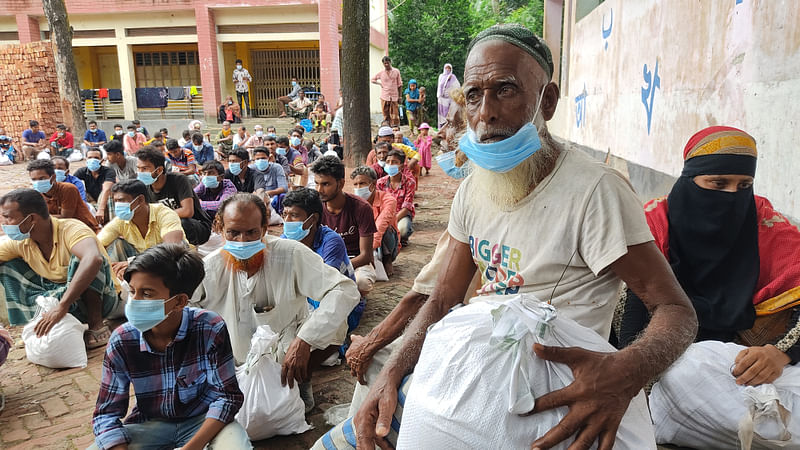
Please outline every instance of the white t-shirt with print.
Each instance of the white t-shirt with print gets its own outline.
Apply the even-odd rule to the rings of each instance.
[[[630,185],[619,173],[579,151],[567,149],[561,152],[554,169],[530,194],[508,211],[479,200],[480,207],[473,207],[470,199],[482,196],[479,188],[472,183],[473,177],[467,177],[457,191],[452,206],[448,229],[453,238],[469,245],[473,258],[481,275],[481,289],[476,295],[531,293],[543,301],[551,300],[560,313],[608,338],[621,280],[607,268],[612,263],[627,253],[627,247],[653,240],[640,202]]]

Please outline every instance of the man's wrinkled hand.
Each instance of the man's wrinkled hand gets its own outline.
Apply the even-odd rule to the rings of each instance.
[[[382,372],[375,381],[362,405],[354,417],[353,422],[356,430],[357,444],[357,449],[373,450],[376,446],[384,450],[389,450],[393,448],[384,438],[389,434],[393,415],[396,409],[398,398],[397,393],[400,383],[392,381]]]
[[[125,271],[128,266],[128,261],[123,261],[121,262],[116,262],[111,264],[112,271],[118,280],[123,280]]]
[[[790,363],[790,357],[771,344],[769,344],[764,346],[747,348],[741,351],[735,359],[732,374],[735,378],[738,385],[756,386],[761,384],[774,382],[782,373],[784,367]]]
[[[375,351],[367,338],[353,334],[351,337],[351,343],[346,353],[345,357],[350,369],[351,375],[357,378],[358,382],[363,385],[366,385],[365,375],[375,353]]]
[[[573,372],[574,380],[570,385],[545,395],[536,400],[535,407],[528,415],[565,406],[569,408],[567,415],[554,427],[532,444],[532,449],[550,449],[574,435],[576,440],[569,446],[569,450],[579,450],[588,449],[597,441],[599,450],[612,450],[619,425],[632,399],[642,387],[645,382],[636,381],[636,377],[624,375],[638,373],[638,368],[620,358],[618,353],[603,353],[585,350],[580,348],[546,347],[540,344],[534,344],[534,351],[539,358],[550,361],[567,365]]]
[[[38,338],[48,334],[52,327],[63,319],[70,308],[64,306],[61,302],[58,306],[43,314],[42,317],[36,325],[34,330]]]
[[[95,218],[99,225],[100,223],[101,225],[105,223],[105,211],[100,211],[98,210],[95,214]]]
[[[299,383],[306,381],[310,378],[309,367],[311,348],[309,344],[299,338],[295,338],[290,345],[284,358],[281,371],[281,385],[293,388],[295,379]]]

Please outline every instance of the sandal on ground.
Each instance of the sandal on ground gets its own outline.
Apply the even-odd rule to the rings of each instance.
[[[91,350],[96,348],[103,347],[107,344],[111,335],[111,331],[107,326],[103,326],[103,327],[97,330],[87,330],[84,335],[84,339],[87,349]]]

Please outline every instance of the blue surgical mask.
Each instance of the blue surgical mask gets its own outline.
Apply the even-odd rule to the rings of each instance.
[[[234,175],[239,175],[242,171],[241,162],[236,162],[238,163],[230,163],[229,166],[229,171]]]
[[[165,313],[165,305],[171,299],[138,300],[128,299],[125,306],[125,315],[132,326],[142,333],[143,333],[153,328],[165,320],[167,316]]]
[[[256,137],[260,137],[259,138],[263,136],[264,132],[260,130],[257,130],[255,133]]]
[[[447,152],[436,157],[436,161],[448,176],[457,179],[464,179],[469,173],[468,162],[466,162],[460,167],[455,167],[455,152]]]
[[[291,81],[291,84],[293,87],[297,85],[297,82],[295,81]]]
[[[285,221],[283,225],[284,234],[287,238],[292,240],[299,241],[305,238],[309,233],[311,229],[303,229],[303,226],[305,223],[310,217],[305,221],[301,222],[291,222]]]
[[[398,174],[400,170],[400,169],[399,165],[388,165],[388,164],[384,166],[384,168],[385,172],[390,176],[394,176]]]
[[[533,123],[528,122],[518,130],[515,134],[500,141],[485,144],[479,143],[473,130],[469,130],[459,141],[459,147],[471,161],[484,169],[499,173],[504,173],[510,171],[531,156],[542,147],[537,128]],[[537,117],[544,89],[542,89],[536,111],[533,117]]]
[[[43,180],[36,180],[32,181],[32,188],[41,193],[46,193],[50,191],[53,185],[50,178]]]
[[[223,248],[238,260],[243,261],[248,259],[264,249],[266,245],[260,240],[255,241],[245,242],[227,241],[223,247]]]
[[[286,149],[284,148],[280,148],[280,147],[276,149],[276,153],[279,155],[285,156],[286,154]]]
[[[290,138],[290,142],[291,146],[296,147],[300,145],[301,143],[301,142],[300,138],[294,136]]]
[[[267,132],[267,136],[273,137],[273,138],[277,137],[276,133],[272,132],[268,133]]]
[[[115,216],[120,218],[120,219],[125,221],[129,221],[134,217],[134,212],[138,207],[131,209],[131,203],[119,202],[115,202],[114,208]]]
[[[19,224],[13,225],[2,225],[2,228],[5,234],[11,239],[15,241],[21,241],[30,238],[30,233],[33,228],[33,225],[26,233],[22,233],[20,229],[20,225],[26,221],[30,217],[29,213]]]
[[[261,171],[265,171],[269,166],[269,160],[267,159],[258,159],[256,160],[255,161],[255,166],[257,170]]]
[[[90,129],[89,131],[93,134],[96,134],[97,133],[97,129]]]
[[[203,176],[202,180],[202,184],[207,188],[212,189],[217,188],[219,185],[219,181],[217,177],[216,176],[212,176],[206,175],[208,176]]]
[[[132,138],[135,137],[136,133],[135,131],[130,131],[126,134],[128,134],[128,136]]]
[[[99,159],[94,158],[90,158],[88,159],[87,160],[87,168],[91,171],[96,171],[100,169],[101,163]]]
[[[66,172],[65,170],[55,169],[56,181],[59,182],[63,182],[66,178]]]
[[[366,200],[370,197],[371,193],[369,186],[365,186],[363,187],[354,189],[354,194],[365,200]]]
[[[384,160],[380,160],[379,159],[378,164],[381,167],[385,167],[385,163],[386,164]]]
[[[150,172],[137,172],[137,179],[143,183],[147,186],[151,185],[155,182],[158,177],[153,177],[152,173]]]

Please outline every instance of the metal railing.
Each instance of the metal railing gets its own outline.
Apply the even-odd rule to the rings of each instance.
[[[171,119],[200,118],[204,117],[203,108],[202,86],[194,86],[195,95],[191,95],[192,87],[184,87],[186,94],[182,100],[167,99],[167,106],[162,108],[136,108],[138,119]],[[98,94],[101,89],[92,89],[92,98],[84,98],[82,102],[82,109],[87,119],[95,119],[124,118],[123,100],[110,101],[108,97],[100,98]]]

